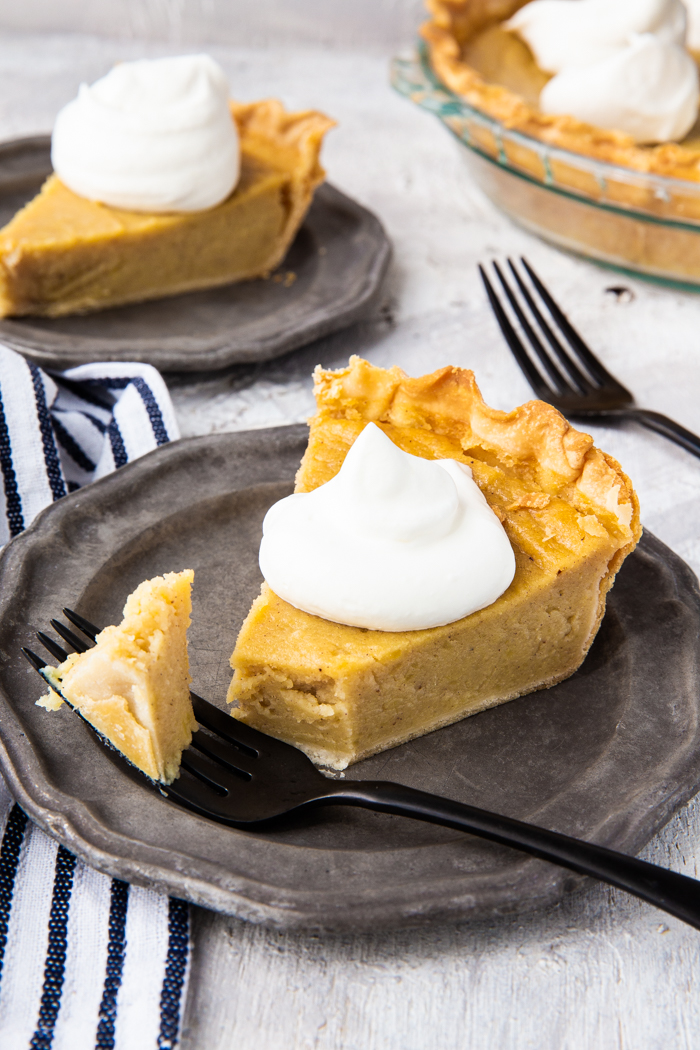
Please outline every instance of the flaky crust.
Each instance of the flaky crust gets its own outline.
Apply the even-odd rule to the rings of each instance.
[[[286,111],[280,101],[272,99],[245,104],[229,103],[239,131],[242,152],[248,151],[277,162],[284,156],[285,165],[291,174],[292,189],[289,200],[289,210],[285,227],[281,234],[277,253],[269,262],[270,273],[284,258],[309,208],[315,189],[324,181],[325,171],[320,163],[320,152],[324,136],[329,129],[335,126],[335,121],[317,111],[310,110],[293,113]]]
[[[319,160],[321,145],[326,132],[335,125],[335,121],[318,111],[287,112],[279,100],[269,99],[244,104],[231,101],[230,107],[238,128],[243,150],[251,150],[273,148],[277,154],[283,151],[289,155],[289,165],[298,180],[318,185],[326,176]]]
[[[593,438],[573,428],[555,407],[540,401],[530,401],[508,412],[486,406],[472,371],[449,366],[419,378],[410,378],[397,366],[385,371],[353,355],[347,368],[334,371],[315,368],[314,389],[319,412],[347,418],[389,423],[396,426],[428,428],[457,441],[465,452],[478,449],[493,453],[502,464],[535,482],[544,495],[561,497],[571,502],[580,496],[604,516],[612,515],[623,533],[636,543],[640,533],[638,499],[628,478],[614,459],[593,446]]]
[[[473,106],[497,120],[507,128],[517,130],[551,145],[639,171],[700,182],[700,150],[673,143],[650,147],[637,146],[631,137],[621,132],[599,128],[568,116],[545,115],[515,92],[499,85],[487,83],[462,57],[463,46],[474,35],[489,26],[503,22],[523,6],[526,0],[425,0],[432,19],[421,27],[421,33],[427,44],[432,67],[440,80],[451,90],[463,97]]]

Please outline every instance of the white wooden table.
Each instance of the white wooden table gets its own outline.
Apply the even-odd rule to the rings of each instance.
[[[292,107],[321,107],[339,120],[324,154],[330,180],[378,213],[393,241],[396,258],[375,319],[261,368],[241,368],[222,379],[173,383],[171,389],[184,435],[267,426],[303,420],[312,408],[310,373],[316,362],[338,367],[355,351],[381,365],[399,364],[414,376],[449,363],[474,368],[487,402],[506,409],[532,396],[497,332],[475,270],[476,261],[525,251],[592,345],[644,405],[666,412],[700,432],[700,297],[656,288],[563,256],[512,226],[470,185],[457,144],[437,122],[392,93],[388,85],[388,56],[377,48],[352,51],[324,48],[307,36],[303,45],[263,50],[207,47],[229,73],[233,93],[242,100],[276,94]],[[195,911],[195,945],[183,1044],[186,1050],[473,1050],[687,1050],[700,1047],[700,1000],[697,994],[700,934],[623,894],[591,883],[551,911],[449,928],[329,937],[273,932],[203,911]],[[56,110],[74,94],[80,79],[95,79],[117,59],[184,49],[77,35],[33,35],[0,31],[0,139],[50,129]],[[596,441],[620,460],[640,490],[644,523],[700,571],[700,462],[660,438],[633,427],[616,430],[595,427]],[[700,852],[700,806],[692,802],[647,848],[644,857],[694,875]],[[0,26],[13,23],[8,0],[1,0]],[[624,283],[632,293],[619,299],[605,289]]]

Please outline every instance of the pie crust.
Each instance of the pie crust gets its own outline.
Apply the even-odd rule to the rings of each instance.
[[[471,371],[448,367],[418,379],[409,378],[397,367],[385,371],[353,356],[347,368],[335,372],[316,369],[315,388],[318,410],[310,422],[309,444],[296,479],[296,492],[310,491],[334,477],[360,431],[372,420],[403,450],[429,459],[452,458],[468,464],[487,501],[502,521],[516,554],[516,574],[509,589],[489,607],[447,626],[407,632],[384,632],[339,625],[296,609],[264,585],[242,627],[230,662],[234,673],[228,696],[234,717],[302,748],[314,761],[336,769],[471,714],[564,679],[577,669],[593,641],[604,612],[606,595],[622,562],[641,536],[638,503],[633,487],[614,459],[594,447],[591,437],[572,428],[555,408],[536,400],[507,413],[486,406]]]
[[[241,179],[231,196],[214,208],[199,212],[160,214],[124,211],[75,195],[53,174],[40,191],[0,232],[0,315],[38,315],[54,317],[185,292],[268,275],[283,259],[325,174],[319,162],[322,139],[334,122],[319,112],[288,113],[277,100],[231,105],[241,141]]]
[[[432,18],[420,28],[427,45],[430,61],[437,76],[450,90],[466,99],[469,104],[500,122],[504,127],[522,132],[549,145],[582,154],[637,171],[692,181],[700,181],[700,148],[677,143],[669,143],[653,146],[638,146],[630,136],[618,131],[599,128],[565,115],[548,115],[541,112],[533,101],[501,84],[487,80],[465,60],[465,49],[484,31],[505,21],[524,5],[527,0],[425,0]]]

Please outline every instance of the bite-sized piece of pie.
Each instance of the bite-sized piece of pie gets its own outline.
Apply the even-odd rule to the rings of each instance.
[[[700,182],[700,137],[697,123],[678,141],[663,141],[659,135],[659,144],[642,144],[615,124],[605,126],[576,117],[569,112],[544,112],[538,101],[554,70],[540,69],[521,32],[509,20],[525,6],[525,0],[425,0],[432,17],[421,29],[433,70],[444,84],[478,110],[501,123],[504,128],[524,133],[549,145],[596,158],[625,168]],[[559,0],[554,6],[557,17],[569,7],[575,12],[585,0]],[[636,77],[630,76],[628,89],[622,104],[634,111],[633,87]],[[630,33],[630,39],[635,47],[650,44],[652,35]],[[533,163],[524,149],[511,159],[529,170]],[[475,144],[483,146],[489,154],[494,152],[475,129]],[[691,58],[686,53],[680,57],[693,69]],[[616,79],[624,87],[624,74]],[[649,77],[658,72],[649,68]],[[574,172],[572,188],[577,188]],[[539,169],[531,172],[541,178]],[[634,19],[633,4],[628,6]],[[652,109],[657,100],[651,98]],[[694,89],[697,102],[697,82]]]
[[[64,699],[135,766],[156,782],[171,783],[178,774],[182,752],[191,742],[192,732],[197,729],[190,697],[190,680],[186,633],[190,622],[192,569],[144,580],[127,599],[121,624],[105,628],[97,637],[96,645],[81,654],[73,653],[57,668],[46,667],[43,672],[53,691],[37,702],[50,711],[60,708]]]
[[[375,423],[401,450],[428,459],[452,459],[468,465],[487,502],[501,520],[515,552],[516,568],[512,584],[494,603],[458,621],[423,630],[389,632],[346,626],[303,612],[280,598],[265,583],[242,627],[230,662],[234,671],[228,697],[234,717],[303,749],[316,762],[336,769],[484,709],[565,679],[581,665],[601,622],[607,593],[626,555],[634,548],[641,534],[637,499],[631,484],[614,459],[593,446],[592,438],[572,428],[554,407],[534,400],[508,413],[492,409],[484,403],[471,371],[448,367],[421,378],[409,378],[397,367],[385,371],[353,356],[347,368],[337,371],[315,370],[315,391],[318,409],[310,424],[309,444],[296,479],[296,492],[309,492],[335,477],[355,440],[369,422]]]
[[[55,317],[221,285],[267,275],[283,259],[325,174],[319,160],[322,138],[334,122],[319,112],[288,113],[276,99],[246,104],[230,104],[241,141],[241,175],[235,190],[223,203],[203,211],[164,213],[128,211],[87,199],[68,189],[55,174],[50,176],[40,192],[0,232],[0,315],[38,315]]]

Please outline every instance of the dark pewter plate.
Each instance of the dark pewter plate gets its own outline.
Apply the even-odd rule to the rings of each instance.
[[[362,319],[373,307],[392,252],[382,225],[372,213],[327,183],[317,189],[311,208],[276,276],[281,278],[291,272],[297,276],[288,287],[282,279],[257,280],[79,315],[55,319],[35,318],[0,318],[0,340],[45,367],[62,368],[98,360],[146,361],[165,371],[210,371],[241,363],[269,360]],[[49,136],[38,136],[0,144],[0,227],[36,193],[51,170]]]
[[[452,920],[552,905],[576,879],[569,872],[475,838],[400,817],[349,809],[329,809],[262,832],[244,832],[217,825],[172,805],[134,774],[128,776],[77,716],[65,708],[53,715],[35,706],[42,684],[19,653],[65,604],[100,624],[118,622],[125,597],[144,577],[192,566],[196,572],[190,646],[195,691],[222,707],[229,678],[228,660],[239,627],[260,584],[257,556],[263,515],[271,503],[288,493],[308,435],[304,425],[183,440],[162,448],[45,510],[28,530],[9,544],[0,562],[0,766],[19,802],[38,824],[93,865],[116,876],[184,897],[201,905],[280,927],[351,929]],[[618,576],[601,630],[581,670],[558,686],[509,703],[359,763],[347,775],[396,780],[635,853],[700,786],[700,734],[698,715],[700,600],[696,578],[682,560],[648,534]]]

